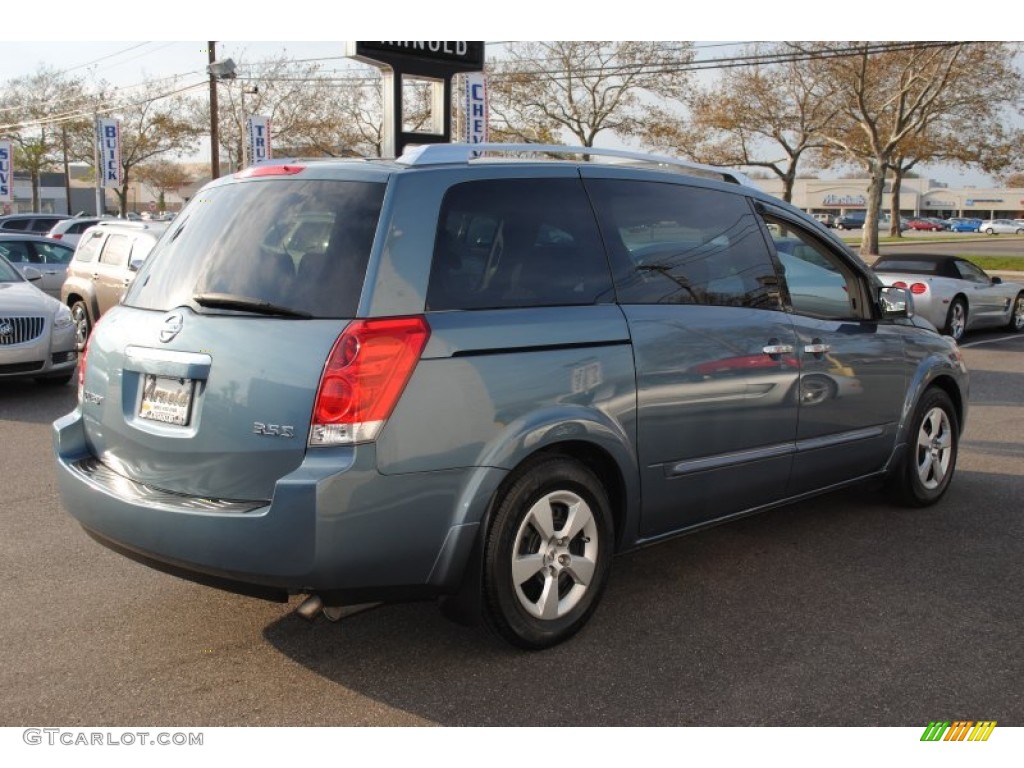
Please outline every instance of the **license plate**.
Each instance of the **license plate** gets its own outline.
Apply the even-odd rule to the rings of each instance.
[[[147,374],[144,379],[143,392],[139,412],[140,418],[176,425],[187,425],[190,416],[193,394],[193,380],[177,378],[163,377]]]

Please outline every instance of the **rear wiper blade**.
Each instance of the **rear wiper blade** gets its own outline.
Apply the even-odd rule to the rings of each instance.
[[[226,293],[197,293],[191,298],[199,305],[205,307],[247,311],[265,315],[302,318],[306,319],[314,317],[309,313],[278,305],[262,300],[246,296]]]

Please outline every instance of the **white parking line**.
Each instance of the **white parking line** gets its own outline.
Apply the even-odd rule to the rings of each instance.
[[[1024,335],[1016,334],[1012,334],[996,338],[981,340],[959,345],[962,348],[966,348],[1011,340],[1024,340]]]

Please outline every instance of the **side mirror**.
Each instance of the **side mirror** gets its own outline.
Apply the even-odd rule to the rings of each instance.
[[[146,259],[133,259],[128,265],[128,269],[133,272],[137,272],[143,265]]]
[[[879,289],[879,303],[883,319],[910,318],[914,313],[912,296],[908,289],[889,286],[884,286]]]
[[[1003,282],[1001,278],[997,276],[992,276],[991,279],[991,283],[994,285],[998,285],[1003,283],[1001,282]]]
[[[41,271],[36,268],[28,265],[27,267],[23,267],[21,271],[24,278],[31,282],[35,282],[41,280],[43,276]]]

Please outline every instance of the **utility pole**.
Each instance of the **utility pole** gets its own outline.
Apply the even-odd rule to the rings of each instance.
[[[210,105],[211,174],[211,179],[216,179],[220,177],[219,146],[218,107],[217,94],[217,79],[211,70],[210,75],[210,93],[209,97]],[[208,41],[208,62],[211,66],[216,61],[215,41]]]
[[[106,213],[105,204],[105,189],[102,182],[102,170],[100,166],[100,145],[99,114],[94,112],[93,127],[94,135],[93,139],[94,149],[94,166],[96,174],[95,201],[97,216],[102,216]]]
[[[66,201],[66,213],[73,216],[71,204],[71,191],[68,152],[68,147],[67,128],[66,123],[61,123],[63,159],[64,182]]]

